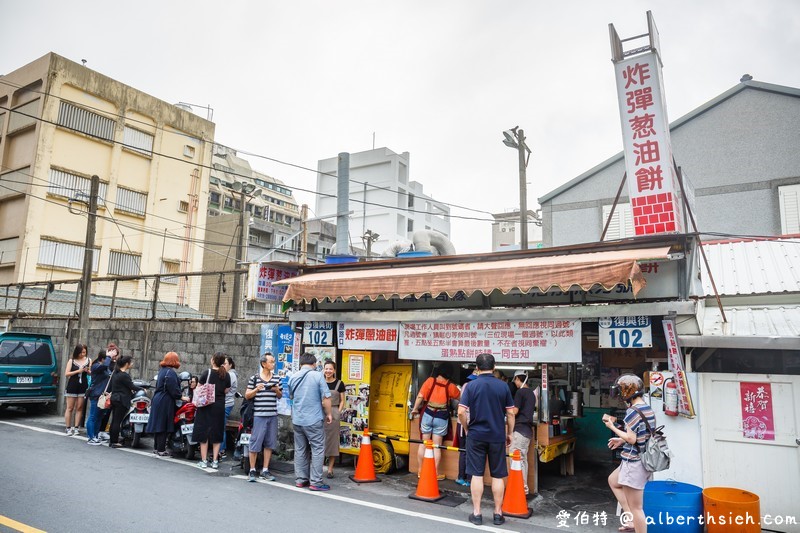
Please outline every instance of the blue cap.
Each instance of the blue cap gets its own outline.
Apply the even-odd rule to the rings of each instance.
[[[477,378],[477,375],[475,374],[471,374],[467,377],[467,381],[471,381]]]

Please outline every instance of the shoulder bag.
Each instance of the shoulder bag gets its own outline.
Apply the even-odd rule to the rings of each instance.
[[[198,408],[205,407],[214,403],[215,401],[215,385],[210,383],[210,378],[212,370],[209,368],[206,383],[197,385],[191,402]]]
[[[641,410],[633,406],[630,406],[639,413],[646,426],[649,436],[644,445],[644,449],[640,449],[640,456],[645,470],[649,472],[657,472],[665,470],[670,467],[671,459],[672,454],[667,444],[666,437],[663,433],[663,425],[654,429],[652,429],[646,417]]]
[[[107,381],[106,386],[103,392],[98,398],[97,405],[98,409],[104,410],[111,408],[111,393],[107,391],[112,380],[114,372],[112,372]]]

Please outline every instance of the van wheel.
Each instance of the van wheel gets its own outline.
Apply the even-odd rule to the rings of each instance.
[[[394,471],[396,467],[394,450],[390,442],[385,442],[377,439],[371,441],[373,453],[373,462],[376,473],[386,474]]]

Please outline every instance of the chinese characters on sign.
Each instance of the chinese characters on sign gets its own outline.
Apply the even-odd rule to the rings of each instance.
[[[647,235],[682,231],[682,208],[679,195],[680,190],[672,161],[670,135],[661,76],[661,65],[656,51],[651,51],[615,63],[616,77],[623,136],[628,188],[636,235]]]
[[[671,320],[663,320],[662,322],[665,334],[669,366],[673,373],[675,381],[677,385],[678,401],[678,413],[689,418],[693,418],[695,414],[686,376],[684,369],[675,329],[675,323]]]
[[[647,348],[652,347],[652,340],[651,321],[649,316],[626,316],[624,317],[603,317],[598,320],[599,330],[599,346],[602,348]]]
[[[742,417],[743,438],[763,440],[775,440],[774,422],[772,404],[771,384],[760,382],[740,382]]]
[[[248,297],[259,301],[274,302],[281,302],[287,290],[288,286],[274,286],[273,283],[279,281],[297,276],[298,274],[297,270],[275,265],[268,263],[259,263],[251,265],[249,278],[255,282],[254,288],[251,281]]]
[[[579,320],[496,320],[472,322],[404,322],[400,324],[399,358],[403,359],[473,361],[478,354],[491,353],[497,362],[579,362],[581,358],[581,324]]]
[[[338,347],[341,349],[364,350],[362,349],[377,350],[387,350],[396,351],[398,338],[398,323],[394,322],[339,322],[337,331]]]

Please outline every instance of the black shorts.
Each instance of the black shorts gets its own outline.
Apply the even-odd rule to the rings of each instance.
[[[503,478],[508,476],[508,472],[506,458],[506,446],[505,442],[497,443],[490,443],[483,441],[479,441],[468,437],[466,449],[466,474],[470,476],[483,476],[484,474],[487,457],[491,477],[496,478]]]

